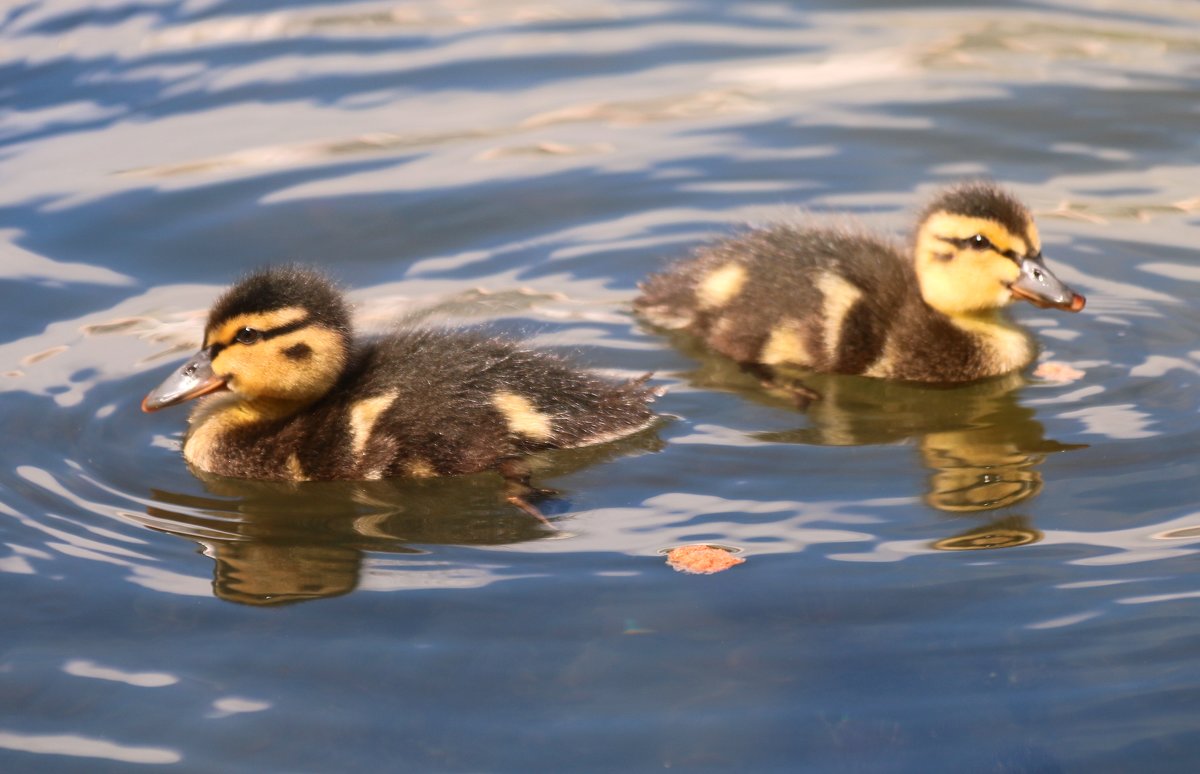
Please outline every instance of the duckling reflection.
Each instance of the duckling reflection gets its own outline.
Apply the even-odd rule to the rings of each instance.
[[[935,541],[930,545],[935,549],[949,551],[986,550],[1015,547],[1040,542],[1044,536],[1042,532],[1032,527],[1025,516],[1011,516],[971,528],[961,533]]]
[[[258,606],[272,606],[349,594],[358,587],[365,553],[420,556],[436,545],[510,545],[563,535],[506,506],[497,496],[498,482],[488,474],[422,480],[392,479],[364,482],[307,482],[299,484],[236,479],[198,473],[208,496],[155,490],[152,495],[156,505],[147,508],[145,516],[130,515],[146,527],[194,541],[214,561],[213,593],[225,601]],[[582,449],[529,458],[540,474],[559,475],[624,454],[661,448],[661,441],[651,433],[624,440],[606,448]]]
[[[194,540],[214,562],[213,591],[218,598],[243,604],[267,606],[344,595],[358,587],[364,551],[396,554],[422,554],[413,544],[501,545],[535,540],[548,534],[537,522],[499,509],[493,488],[474,481],[475,486],[447,486],[445,482],[347,482],[311,483],[300,486],[218,477],[206,474],[201,479],[213,497],[158,491],[152,494],[159,505],[147,508],[146,527]]]
[[[878,445],[915,440],[922,462],[930,471],[924,499],[932,507],[951,513],[972,513],[1014,506],[1040,493],[1044,483],[1037,467],[1048,454],[1087,447],[1048,439],[1033,410],[1018,403],[1018,391],[1027,381],[1018,373],[960,386],[937,386],[869,379],[855,376],[820,374],[804,371],[802,380],[823,396],[805,407],[809,425],[793,430],[757,433],[755,437],[763,441],[828,446]],[[759,381],[725,358],[712,354],[688,334],[674,333],[671,343],[701,365],[687,375],[692,384],[735,391],[752,399],[794,408],[794,393],[763,388]]]

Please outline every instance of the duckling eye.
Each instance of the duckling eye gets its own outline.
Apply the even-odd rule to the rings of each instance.
[[[981,234],[977,234],[969,240],[970,245],[973,249],[980,250],[988,249],[992,247],[991,242],[986,237]]]
[[[261,339],[261,331],[250,327],[244,327],[239,330],[235,336],[235,341],[240,344],[249,345],[256,343]]]

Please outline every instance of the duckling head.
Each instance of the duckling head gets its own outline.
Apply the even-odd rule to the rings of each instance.
[[[214,304],[206,324],[202,349],[143,399],[142,407],[147,413],[224,389],[243,402],[284,406],[302,406],[323,396],[335,383],[345,368],[350,347],[351,329],[349,312],[340,292],[326,277],[315,271],[296,267],[278,267],[256,271],[225,292]]]
[[[1040,307],[1051,307],[1077,312],[1084,308],[1085,298],[1062,283],[1045,265],[1037,228],[1030,213],[1017,199],[990,183],[970,183],[947,189],[926,208],[917,231],[914,253],[915,267],[924,300],[932,307],[950,316],[984,313],[1004,306],[1016,299],[1026,300]]]

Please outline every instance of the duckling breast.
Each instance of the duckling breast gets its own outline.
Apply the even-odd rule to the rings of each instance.
[[[1035,344],[1026,332],[1006,319],[1002,313],[964,318],[950,318],[923,305],[913,304],[901,311],[889,333],[882,355],[863,374],[879,378],[936,383],[953,383],[973,381],[1009,373],[1027,366],[1037,353]]]

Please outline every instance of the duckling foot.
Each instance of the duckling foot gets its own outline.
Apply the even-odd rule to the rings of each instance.
[[[559,531],[541,512],[536,506],[520,495],[513,494],[506,497],[506,501],[539,521],[547,528],[554,531]]]
[[[741,363],[740,366],[743,371],[759,380],[761,386],[766,389],[784,392],[794,401],[796,408],[803,410],[807,409],[813,402],[821,399],[821,394],[813,390],[797,379],[780,375],[771,366],[759,363]]]
[[[528,498],[550,497],[559,494],[558,490],[547,488],[538,488],[531,485],[529,466],[522,460],[506,460],[499,465],[498,471],[505,480],[506,501],[538,520],[548,528],[557,531],[557,529]]]

